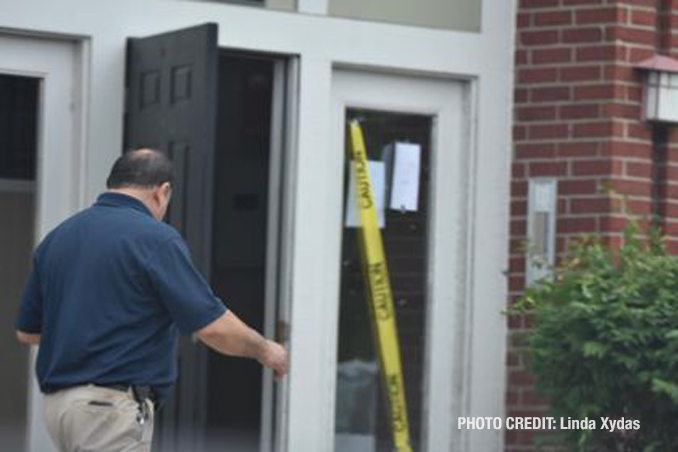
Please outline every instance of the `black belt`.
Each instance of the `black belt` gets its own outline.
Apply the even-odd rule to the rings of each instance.
[[[120,384],[100,384],[96,383],[93,385],[97,386],[116,390],[126,392],[131,389],[134,398],[137,402],[141,402],[147,399],[154,403],[155,403],[157,398],[155,392],[151,386],[142,385]]]
[[[147,399],[156,404],[157,402],[157,395],[154,390],[153,387],[145,385],[134,385],[122,383],[111,384],[91,383],[95,386],[125,392],[129,391],[131,389],[135,401],[140,402]],[[44,391],[47,395],[55,392],[72,388],[81,385],[73,385],[71,386],[67,386],[53,387],[49,388]]]
[[[156,393],[151,386],[139,385],[134,385],[122,383],[111,384],[93,383],[94,387],[95,386],[111,389],[123,392],[127,392],[131,389],[135,401],[142,405],[143,405],[142,401],[149,400],[155,405],[156,411],[159,407],[159,401]],[[81,385],[73,385],[71,386],[65,386],[44,388],[44,392],[47,394],[51,394],[63,390],[69,389]]]

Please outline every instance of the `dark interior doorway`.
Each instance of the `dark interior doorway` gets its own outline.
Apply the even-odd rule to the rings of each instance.
[[[269,185],[274,74],[274,60],[235,53],[222,53],[220,57],[219,93],[214,174],[211,279],[211,285],[227,306],[248,324],[261,332],[264,328],[266,301],[266,259],[269,201]],[[207,413],[206,417],[207,451],[236,450],[240,452],[259,452],[262,423],[262,368],[256,361],[226,357],[215,353],[209,353],[207,361]]]
[[[19,451],[24,449],[27,416],[28,358],[28,348],[15,340],[14,323],[30,265],[35,233],[36,173],[40,80],[36,78],[0,74],[0,210],[3,214],[0,223],[0,353],[4,367],[0,375],[0,451]]]

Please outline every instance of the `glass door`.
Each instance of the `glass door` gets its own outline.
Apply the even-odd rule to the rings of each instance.
[[[335,170],[342,173],[340,225],[341,246],[337,258],[336,310],[333,319],[327,318],[334,340],[329,342],[333,370],[330,421],[335,452],[377,452],[394,450],[393,429],[402,428],[402,412],[393,418],[389,406],[388,386],[380,376],[379,347],[375,339],[376,325],[370,310],[359,242],[353,178],[349,166],[347,124],[353,120],[359,121],[364,136],[370,175],[389,274],[404,387],[409,439],[413,451],[453,451],[460,440],[455,434],[453,421],[462,410],[465,358],[466,276],[463,263],[467,256],[466,236],[473,160],[470,156],[470,111],[465,103],[469,84],[460,81],[334,69],[333,73],[334,135],[333,161]]]
[[[385,254],[391,281],[404,384],[410,440],[414,450],[421,450],[421,431],[424,394],[424,366],[427,302],[427,245],[431,140],[434,117],[430,116],[353,108],[347,108],[346,113],[348,121],[358,120],[363,132],[369,161],[374,171],[371,177],[381,223]],[[389,419],[386,391],[379,375],[380,364],[374,338],[375,328],[368,301],[354,210],[352,180],[346,159],[347,174],[341,263],[335,426],[336,452],[393,451],[392,434],[393,422]],[[408,184],[410,193],[402,193],[403,184]],[[408,157],[408,162],[398,161]]]

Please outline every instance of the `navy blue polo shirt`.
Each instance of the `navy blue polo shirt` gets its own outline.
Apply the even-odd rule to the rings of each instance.
[[[176,380],[176,349],[179,333],[188,334],[200,329],[221,316],[226,309],[191,263],[188,250],[180,234],[172,227],[155,219],[143,203],[133,197],[111,192],[100,195],[93,206],[69,218],[48,234],[34,253],[33,264],[21,303],[16,325],[17,330],[41,335],[36,367],[38,381],[43,392],[84,383],[113,384],[124,383],[153,386],[162,396]]]

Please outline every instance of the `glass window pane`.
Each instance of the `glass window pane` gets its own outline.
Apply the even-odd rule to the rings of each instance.
[[[670,76],[668,73],[664,72],[663,72],[661,73],[660,74],[660,85],[663,87],[669,87],[670,85]]]
[[[426,281],[429,167],[432,118],[427,116],[349,109],[347,115],[349,119],[360,118],[368,154],[369,160],[381,160],[384,148],[395,141],[421,145],[417,211],[385,210],[385,226],[382,231],[395,308],[404,379],[411,442],[414,450],[420,450],[423,391],[423,359],[425,355]],[[342,242],[338,365],[336,402],[336,452],[393,451],[391,426],[388,417],[387,401],[380,377],[369,306],[363,276],[357,229],[344,224]],[[353,204],[345,202],[347,208],[354,208]],[[344,191],[348,202],[348,185]],[[347,157],[347,184],[349,184]]]
[[[0,179],[34,180],[35,176],[37,138],[38,96],[39,79],[6,75],[0,75]]]
[[[329,14],[333,16],[411,25],[426,27],[475,32],[480,32],[482,0],[420,0],[416,1],[406,0],[329,0]]]

